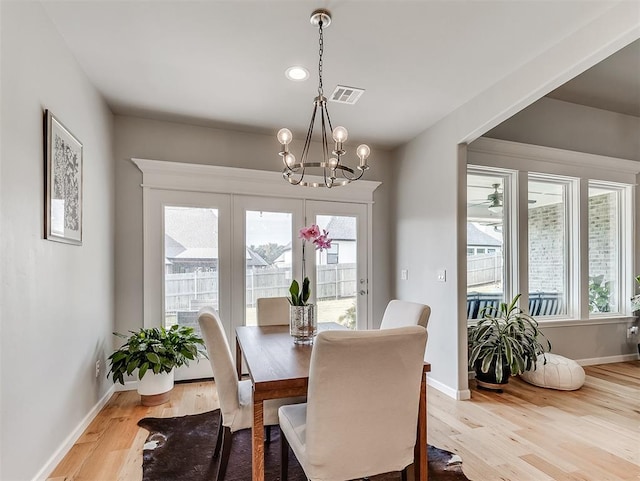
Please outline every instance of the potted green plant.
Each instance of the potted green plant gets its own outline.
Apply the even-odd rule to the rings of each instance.
[[[155,328],[142,328],[137,331],[130,331],[130,336],[114,332],[116,336],[126,339],[126,342],[109,356],[110,366],[110,373],[114,382],[119,382],[124,385],[124,377],[133,375],[136,370],[139,381],[138,390],[141,396],[142,404],[149,406],[161,404],[169,400],[174,381],[174,368],[185,365],[189,365],[189,361],[196,360],[200,353],[206,357],[203,340],[197,335],[192,327],[175,325],[168,329],[163,327]]]
[[[474,325],[468,326],[469,367],[475,371],[478,386],[486,389],[501,390],[501,386],[508,383],[509,377],[535,368],[538,356],[551,349],[550,343],[539,330],[537,321],[517,306],[521,294],[517,294],[510,303],[500,303],[499,307],[491,306],[484,308],[481,312],[482,318]],[[538,338],[543,338],[545,342],[541,342]]]

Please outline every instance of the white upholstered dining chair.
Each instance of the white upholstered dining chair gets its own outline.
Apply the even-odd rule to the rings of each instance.
[[[426,328],[431,312],[431,308],[427,305],[414,302],[398,300],[393,300],[388,303],[381,322],[380,329],[387,329],[407,326],[418,325]]]
[[[220,456],[216,478],[217,481],[222,481],[225,475],[230,453],[233,433],[239,430],[251,428],[253,421],[253,410],[252,385],[250,380],[238,380],[231,351],[220,319],[216,310],[211,307],[203,307],[198,314],[198,320],[212,369],[219,400],[221,414],[218,429],[216,444],[213,457]],[[278,416],[277,411],[280,405],[303,401],[301,398],[286,398],[264,402],[264,426],[278,425]]]
[[[258,326],[279,325],[287,325],[289,322],[289,310],[290,304],[287,297],[272,297],[268,298],[257,298],[257,308],[256,313]]]
[[[414,460],[423,360],[427,337],[427,331],[418,325],[394,329],[363,331],[325,331],[318,334],[311,355],[307,403],[285,406],[278,409],[281,432],[281,480],[286,481],[288,468],[288,445],[292,449],[309,480],[338,481],[351,480],[393,471],[403,471],[403,479],[406,475],[406,469]]]

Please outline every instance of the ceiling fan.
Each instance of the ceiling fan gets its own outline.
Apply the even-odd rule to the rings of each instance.
[[[480,205],[487,205],[488,210],[495,213],[501,213],[503,205],[503,193],[498,191],[501,185],[502,184],[497,183],[493,183],[491,187],[495,190],[487,195],[486,200],[480,201],[473,203],[469,204],[470,207]]]
[[[480,205],[487,205],[488,211],[498,214],[502,212],[503,204],[503,193],[498,190],[502,185],[498,183],[495,183],[490,186],[494,191],[487,195],[486,200],[478,201],[474,203],[470,203],[469,207]],[[534,204],[538,201],[529,198],[528,203],[530,204]]]

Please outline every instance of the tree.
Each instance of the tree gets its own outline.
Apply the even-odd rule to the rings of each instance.
[[[286,247],[275,243],[270,243],[257,246],[251,245],[250,249],[255,252],[259,255],[266,261],[271,264],[285,251]]]

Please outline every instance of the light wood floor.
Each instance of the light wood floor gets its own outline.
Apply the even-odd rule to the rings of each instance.
[[[462,457],[465,474],[473,481],[601,481],[640,480],[640,361],[586,367],[587,381],[580,391],[564,392],[537,388],[513,378],[502,394],[476,390],[472,382],[472,400],[457,402],[429,387],[428,397],[428,439],[431,444],[457,453]],[[48,479],[52,481],[72,480],[107,481],[141,479],[142,447],[148,433],[135,424],[145,416],[167,417],[204,412],[216,408],[218,404],[213,382],[177,384],[171,402],[159,407],[147,408],[139,405],[139,398],[135,391],[116,393]]]

